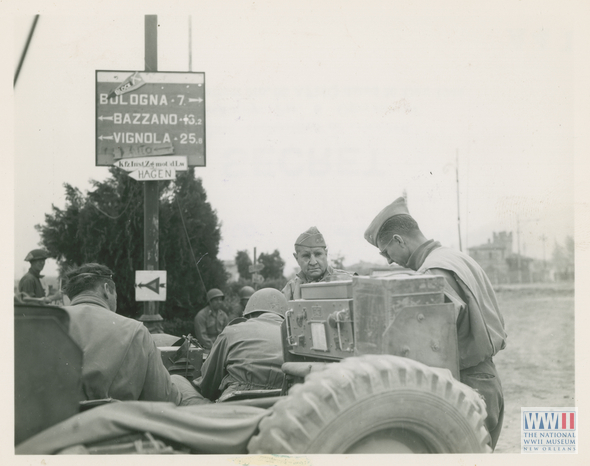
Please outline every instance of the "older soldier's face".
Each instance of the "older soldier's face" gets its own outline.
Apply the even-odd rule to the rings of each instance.
[[[321,247],[317,247],[313,248],[309,247],[298,246],[294,255],[301,269],[301,272],[309,279],[314,280],[320,278],[325,272],[327,268],[327,252],[325,248]]]

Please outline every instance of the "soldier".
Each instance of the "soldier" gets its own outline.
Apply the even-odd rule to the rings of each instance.
[[[138,321],[116,314],[117,304],[117,293],[111,270],[101,264],[89,263],[68,272],[66,276],[67,282],[65,290],[72,304],[64,307],[70,317],[69,334],[82,350],[83,354],[82,387],[87,400],[111,398],[121,400],[170,401],[178,405],[194,404],[196,391],[189,381],[178,375],[170,376],[163,364],[160,353],[145,326]]]
[[[393,262],[421,273],[441,275],[445,278],[445,297],[455,305],[457,317],[456,321],[460,361],[460,381],[477,390],[485,399],[487,410],[486,426],[491,436],[491,445],[494,449],[502,427],[504,406],[501,383],[492,358],[499,351],[505,348],[506,335],[503,321],[491,283],[483,270],[472,258],[461,252],[444,247],[438,242],[426,239],[420,230],[417,223],[410,215],[404,198],[400,197],[378,214],[367,229],[364,236],[368,242],[379,249],[380,253],[390,264]]]
[[[236,318],[242,317],[245,308],[250,298],[254,294],[255,290],[249,286],[244,286],[239,290],[238,294],[240,299],[238,304],[234,305],[228,314],[229,322]]]
[[[222,309],[225,295],[220,289],[212,288],[207,293],[208,306],[200,310],[194,318],[194,324],[195,336],[203,348],[207,350],[211,349],[214,341],[228,323],[228,316]]]
[[[328,265],[327,247],[323,236],[316,227],[310,227],[307,231],[303,232],[297,239],[294,246],[295,250],[294,256],[298,263],[301,269],[297,275],[286,284],[282,291],[287,300],[301,299],[300,285],[313,282],[325,282],[349,279],[354,274],[346,271],[334,268]]]
[[[287,302],[282,293],[276,289],[266,288],[254,293],[246,306],[243,317],[234,320],[221,332],[202,368],[202,377],[193,382],[203,397],[213,401],[222,401],[236,391],[271,389],[281,388],[284,376],[281,367],[283,363],[283,354],[280,328],[287,308]]]
[[[19,297],[24,303],[39,304],[48,304],[54,301],[61,299],[62,294],[60,289],[55,294],[48,296],[41,280],[43,276],[39,274],[43,269],[45,265],[46,259],[50,257],[46,250],[40,249],[34,249],[27,254],[24,260],[30,262],[30,266],[29,271],[20,279],[18,287]]]

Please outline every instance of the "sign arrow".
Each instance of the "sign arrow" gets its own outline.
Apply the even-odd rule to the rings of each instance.
[[[139,169],[129,173],[129,176],[136,180],[140,181],[161,180],[174,180],[176,177],[176,170],[172,168],[166,168],[164,169]]]
[[[188,101],[191,102],[199,102],[199,103],[203,101],[203,99],[199,97],[200,98],[189,98]]]
[[[104,120],[113,120],[113,116],[108,117],[106,116],[101,116],[103,115],[99,116],[99,120],[103,121]]]
[[[101,136],[103,135],[99,136],[99,139],[102,140],[104,139],[113,140],[113,136]]]
[[[135,285],[138,287],[144,287],[158,294],[159,294],[159,288],[165,288],[166,284],[160,284],[160,277],[158,277],[153,280],[145,284],[141,283]]]

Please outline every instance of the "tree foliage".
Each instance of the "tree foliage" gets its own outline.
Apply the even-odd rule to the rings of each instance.
[[[68,184],[64,184],[66,192],[66,207],[62,210],[52,205],[52,213],[45,215],[45,223],[36,227],[40,233],[43,245],[56,257],[61,270],[87,262],[99,262],[114,270],[118,294],[118,313],[135,318],[142,314],[141,303],[136,302],[134,289],[135,271],[144,269],[143,250],[143,186],[119,169],[111,168],[109,178],[104,182],[92,181],[93,188],[85,195],[78,189]],[[164,317],[186,318],[206,304],[206,290],[213,287],[224,288],[227,280],[227,275],[222,263],[217,257],[221,232],[217,215],[207,200],[207,196],[200,179],[196,179],[192,169],[178,175],[175,182],[159,182],[160,191],[159,230],[159,269],[167,271],[167,301],[159,304],[159,312]]]
[[[253,264],[247,251],[243,249],[242,251],[238,251],[235,257],[235,261],[238,271],[240,278],[244,280],[250,280],[252,275],[250,271],[249,272],[249,267]]]
[[[279,251],[275,249],[273,253],[269,254],[261,253],[258,258],[257,262],[265,266],[260,273],[264,278],[266,280],[271,280],[284,278],[283,273],[285,265],[285,261],[281,257]]]

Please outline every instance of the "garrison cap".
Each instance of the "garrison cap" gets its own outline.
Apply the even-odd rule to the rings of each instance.
[[[46,259],[50,257],[48,252],[42,249],[34,249],[28,253],[24,260],[27,261],[33,261],[37,260]]]
[[[365,232],[364,237],[369,243],[376,247],[377,247],[377,238],[380,230],[384,223],[390,218],[397,215],[404,214],[409,215],[409,213],[406,202],[405,197],[399,197],[392,203],[384,208],[373,220]]]
[[[295,246],[316,247],[327,247],[323,236],[314,225],[307,230],[301,234],[300,234],[295,243]]]

